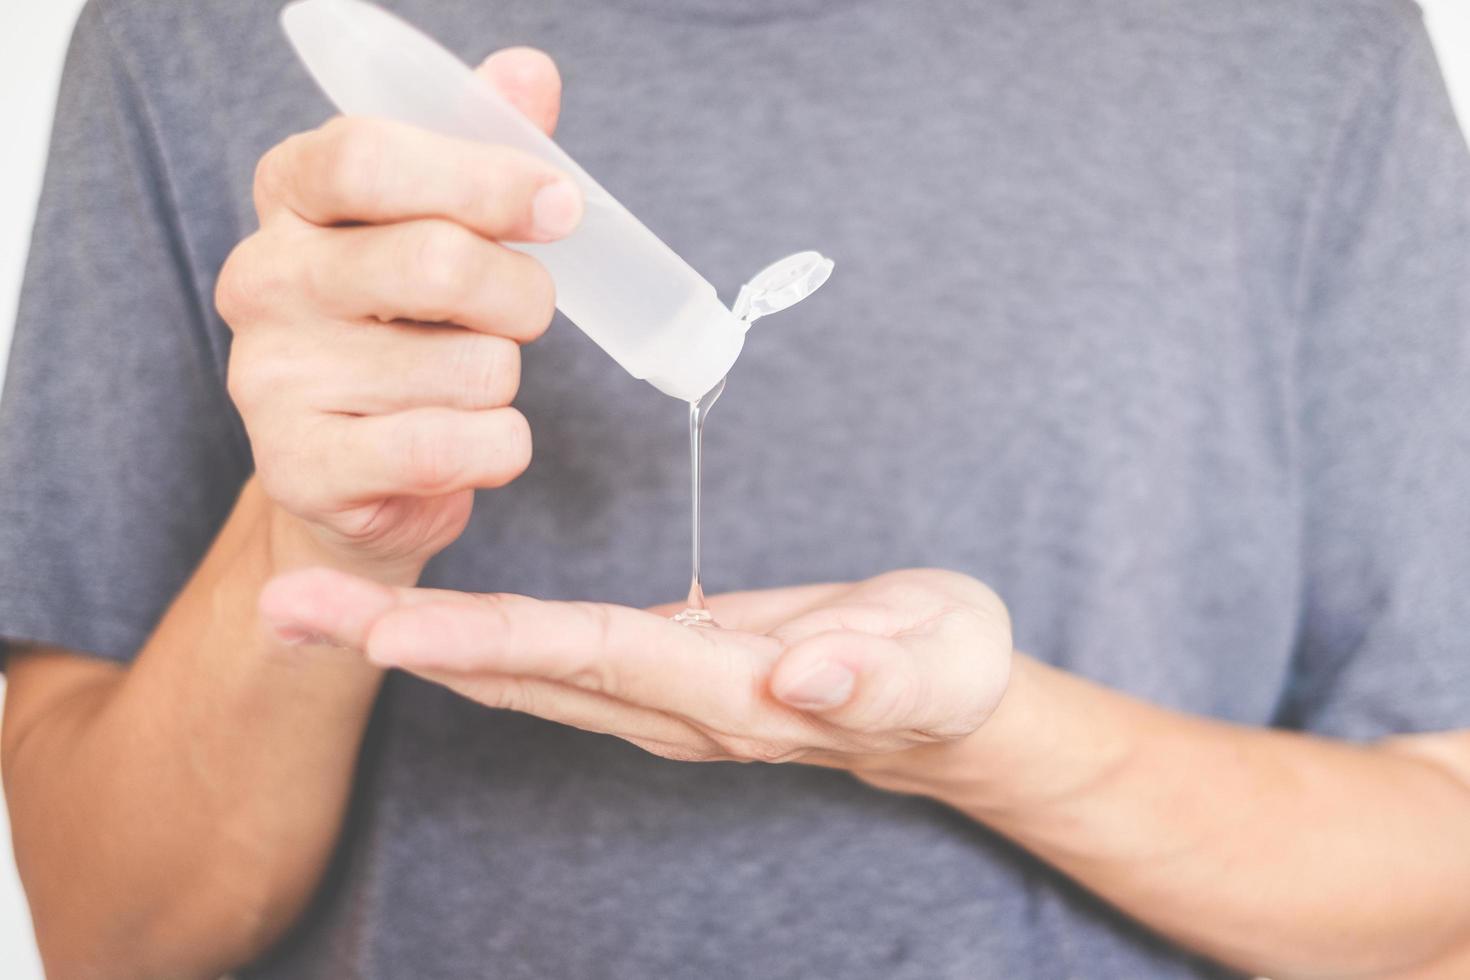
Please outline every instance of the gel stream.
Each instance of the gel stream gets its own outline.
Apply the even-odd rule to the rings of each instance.
[[[742,288],[732,308],[732,313],[748,327],[761,317],[789,308],[809,296],[828,279],[834,263],[818,253],[809,251],[789,256],[764,269]],[[692,520],[691,527],[691,582],[685,609],[674,616],[673,621],[689,627],[719,628],[706,604],[701,580],[701,494],[703,429],[708,413],[725,389],[727,378],[723,378],[697,401],[689,403],[689,443],[690,447]]]

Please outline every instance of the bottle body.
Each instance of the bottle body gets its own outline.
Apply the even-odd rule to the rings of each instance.
[[[745,326],[719,302],[715,289],[614,199],[594,202],[589,197],[579,228],[564,240],[546,244],[510,244],[544,262],[557,285],[557,307],[629,373],[682,400],[695,402],[724,377],[739,355],[745,338]]]
[[[538,156],[568,174],[580,187],[586,204],[581,225],[567,238],[547,244],[507,243],[544,263],[556,284],[558,308],[629,373],[684,401],[696,401],[728,372],[743,347],[745,325],[720,303],[714,288],[473,71],[430,38],[380,8],[360,0],[300,0],[283,10],[282,23],[296,50],[325,92],[344,113],[389,118],[450,136],[509,145]]]

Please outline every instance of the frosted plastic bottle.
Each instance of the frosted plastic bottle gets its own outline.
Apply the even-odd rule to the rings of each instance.
[[[561,311],[632,375],[677,398],[694,403],[724,377],[739,355],[748,325],[721,305],[714,288],[463,62],[426,35],[365,0],[300,0],[285,7],[280,19],[290,41],[319,85],[344,113],[389,118],[451,136],[509,145],[534,154],[572,177],[586,199],[583,221],[569,237],[553,243],[509,245],[538,258],[552,274]]]

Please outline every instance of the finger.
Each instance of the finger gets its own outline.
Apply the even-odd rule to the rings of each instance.
[[[595,733],[619,737],[666,757],[685,758],[709,758],[719,753],[719,747],[688,723],[674,716],[589,691],[552,681],[487,673],[460,673],[414,671],[418,675],[488,707],[514,711]]]
[[[389,415],[324,419],[302,439],[320,477],[306,492],[311,499],[283,503],[307,511],[339,506],[350,507],[392,496],[435,497],[463,490],[506,485],[526,469],[531,457],[531,434],[524,416],[512,407],[463,412],[446,408],[417,408]]]
[[[555,681],[717,725],[728,719],[748,716],[756,701],[764,697],[762,677],[780,647],[773,639],[725,630],[693,630],[648,613],[616,605],[543,601],[517,595],[486,595],[475,605],[427,603],[388,612],[374,625],[366,651],[377,663],[411,669],[471,673],[483,671]]]
[[[508,339],[445,326],[398,322],[383,324],[344,324],[321,332],[319,353],[303,358],[302,370],[313,370],[316,377],[301,377],[303,390],[313,390],[312,401],[323,410],[358,415],[384,415],[414,408],[439,406],[463,410],[483,410],[508,406],[517,394],[520,376],[520,347]],[[328,370],[316,368],[330,363]]]
[[[555,286],[549,273],[537,259],[486,239],[460,225],[442,219],[425,219],[387,225],[371,225],[319,230],[300,236],[290,254],[261,255],[258,260],[280,266],[279,273],[263,273],[267,281],[282,284],[312,310],[339,317],[411,320],[430,323],[446,322],[527,343],[543,334],[555,312]]]
[[[552,58],[543,51],[527,47],[514,47],[497,51],[484,60],[475,71],[492,82],[502,95],[534,124],[549,136],[553,133],[558,119],[561,101],[562,84],[559,72]]]
[[[1004,690],[1008,659],[979,648],[979,634],[953,620],[892,637],[839,629],[814,635],[793,645],[771,671],[771,691],[778,700],[849,730],[869,733],[902,732],[937,738],[958,736],[974,729],[987,717]]]
[[[288,643],[320,642],[360,650],[364,647],[371,624],[393,607],[417,601],[452,601],[456,593],[422,589],[397,589],[331,569],[311,568],[282,574],[268,582],[258,599],[258,610],[263,624],[278,640]]]
[[[692,726],[672,716],[611,698],[603,694],[551,681],[484,672],[472,673],[419,670],[417,674],[488,706],[521,712],[588,731],[618,736],[664,756],[674,758],[709,758],[720,753],[719,747]],[[391,609],[429,603],[474,606],[480,601],[472,595],[444,590],[391,587],[334,570],[315,568],[286,573],[270,581],[260,595],[259,610],[263,622],[278,640],[288,643],[325,643],[358,650],[365,648],[372,625]]]
[[[448,137],[391,120],[339,116],[318,129],[290,137],[263,155],[256,172],[255,198],[261,221],[287,211],[312,224],[325,226],[348,222],[379,224],[426,218],[442,218],[459,223],[487,238],[544,243],[564,236],[574,229],[581,218],[582,196],[571,179],[540,159],[510,147]]]
[[[770,682],[771,692],[781,701],[800,710],[821,713],[832,717],[834,722],[869,731],[871,716],[881,714],[879,722],[887,722],[888,705],[880,712],[875,712],[871,703],[878,692],[886,702],[897,694],[907,699],[910,693],[899,688],[912,683],[912,678],[900,677],[902,649],[890,638],[859,632],[834,630],[809,637],[790,648],[773,669]],[[863,698],[858,696],[859,679],[867,679]]]

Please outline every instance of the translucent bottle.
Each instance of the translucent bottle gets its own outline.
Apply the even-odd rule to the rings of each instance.
[[[742,350],[747,325],[719,302],[715,289],[470,68],[422,32],[365,0],[299,0],[284,9],[281,24],[314,79],[344,113],[389,118],[447,135],[512,146],[537,156],[565,172],[578,184],[586,200],[583,221],[569,237],[550,244],[509,244],[539,259],[554,277],[559,309],[630,374],[681,400],[695,402],[722,380]]]

